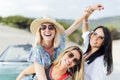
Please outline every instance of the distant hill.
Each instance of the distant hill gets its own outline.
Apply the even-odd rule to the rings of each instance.
[[[113,17],[108,17],[94,20],[90,20],[90,26],[91,26],[95,27],[100,25],[109,26],[114,26],[119,32],[120,30],[120,16],[115,16]]]
[[[106,26],[114,26],[120,33],[120,16],[114,16],[112,17],[108,17],[96,19],[93,19],[89,20],[89,22],[90,30],[96,27],[101,25]],[[71,24],[75,21],[74,20],[70,19],[61,19],[61,21],[67,22],[67,23]],[[80,26],[80,28],[81,28],[81,27]]]

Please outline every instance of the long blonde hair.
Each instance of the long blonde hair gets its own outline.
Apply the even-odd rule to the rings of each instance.
[[[55,65],[59,64],[62,58],[65,54],[67,51],[76,50],[80,53],[80,56],[79,63],[77,64],[73,67],[68,70],[70,73],[73,79],[74,80],[84,80],[84,65],[83,61],[84,63],[83,59],[83,55],[82,57],[83,53],[82,51],[79,47],[75,46],[70,46],[72,47],[69,47],[62,52],[54,62],[53,60],[53,65]]]

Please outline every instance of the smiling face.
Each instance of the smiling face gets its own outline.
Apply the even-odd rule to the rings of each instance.
[[[62,58],[61,61],[61,66],[63,66],[64,68],[68,68],[67,69],[72,67],[76,65],[79,61],[80,57],[80,53],[76,50],[72,50],[70,51],[66,51],[66,52]]]
[[[99,28],[97,29],[91,34],[90,39],[90,44],[92,48],[100,48],[100,47],[103,43],[104,39],[104,35],[103,30],[102,28]]]
[[[44,41],[53,41],[54,37],[55,37],[56,31],[55,27],[52,23],[46,22],[44,23],[42,23],[40,29],[41,35]]]

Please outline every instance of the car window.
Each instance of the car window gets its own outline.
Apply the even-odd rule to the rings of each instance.
[[[28,54],[30,49],[28,49],[24,46],[25,47],[17,46],[14,46],[10,47],[4,51],[3,55],[1,56],[0,60],[5,61],[27,61]]]

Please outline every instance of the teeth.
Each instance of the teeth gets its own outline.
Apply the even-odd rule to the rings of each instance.
[[[50,34],[46,34],[48,35],[44,35],[47,36],[52,36]]]

